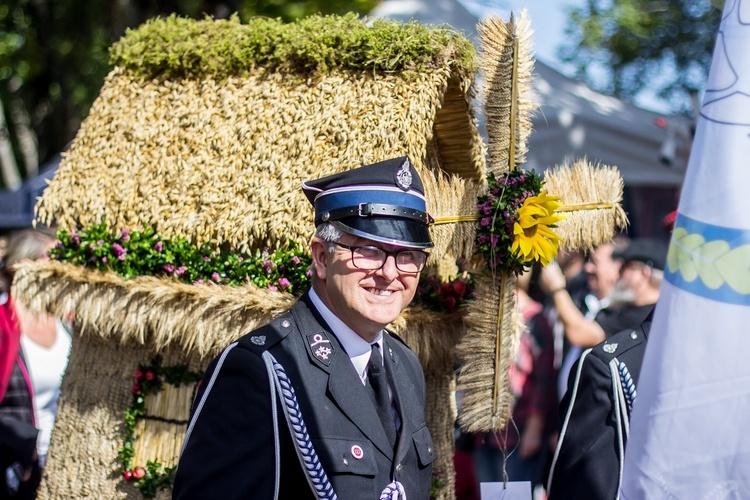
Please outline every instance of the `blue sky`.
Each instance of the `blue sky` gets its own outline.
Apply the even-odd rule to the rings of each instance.
[[[497,13],[504,19],[508,19],[510,12],[519,13],[522,9],[526,9],[531,19],[531,23],[534,30],[534,48],[538,59],[566,75],[572,76],[572,70],[561,63],[556,54],[558,46],[564,42],[565,35],[564,31],[567,19],[566,7],[579,7],[585,5],[585,0],[459,0],[473,15],[480,16],[492,13]],[[645,94],[636,98],[635,105],[657,112],[666,112],[669,108],[665,102],[653,95]]]
[[[494,12],[498,13],[502,18],[507,19],[510,12],[518,13],[523,9],[527,9],[534,31],[534,45],[537,58],[550,66],[561,71],[565,69],[561,64],[556,55],[557,47],[564,42],[564,29],[566,22],[565,6],[580,6],[584,4],[584,0],[459,0],[469,11],[478,16]]]

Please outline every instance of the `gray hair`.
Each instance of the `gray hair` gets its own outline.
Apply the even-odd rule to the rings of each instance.
[[[316,229],[315,236],[328,244],[327,251],[332,254],[335,250],[335,243],[342,237],[342,231],[335,226],[330,222],[326,222],[319,225]]]
[[[5,288],[9,288],[15,273],[15,266],[24,261],[31,261],[40,259],[51,245],[56,241],[56,237],[49,232],[37,229],[23,229],[12,234],[8,237],[6,250],[2,260],[3,265],[0,269],[0,291]]]

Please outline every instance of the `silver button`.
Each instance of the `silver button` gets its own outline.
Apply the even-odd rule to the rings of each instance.
[[[349,464],[348,459],[344,458],[343,460],[343,464],[348,467]]]
[[[638,336],[636,332],[634,330],[630,335],[631,339],[637,339]]]
[[[427,450],[430,455],[432,455],[432,448],[428,446]]]
[[[285,328],[288,328],[290,325],[291,324],[290,321],[285,319],[281,322],[281,326]]]
[[[399,463],[396,467],[395,469],[396,475],[401,475],[403,468],[402,464]]]

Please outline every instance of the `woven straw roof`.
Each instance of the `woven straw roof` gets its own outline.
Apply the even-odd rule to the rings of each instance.
[[[266,19],[253,20],[248,26],[236,21],[195,21],[174,17],[153,21],[129,33],[111,50],[114,67],[50,186],[37,207],[39,219],[70,229],[105,221],[112,230],[150,226],[165,237],[184,236],[193,241],[238,250],[307,241],[312,234],[311,209],[300,188],[301,181],[408,153],[422,174],[442,178],[444,173],[474,179],[484,178],[484,148],[476,128],[471,106],[474,53],[468,40],[445,29],[380,21],[369,27],[354,16],[316,18],[289,25]],[[438,214],[440,195],[434,193],[431,211]]]

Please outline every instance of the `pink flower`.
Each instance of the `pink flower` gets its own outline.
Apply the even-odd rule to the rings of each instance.
[[[118,260],[122,261],[126,260],[127,252],[127,250],[117,243],[113,243],[113,251],[114,255],[118,258]]]
[[[268,290],[273,291],[278,291],[278,288],[276,286],[272,285],[269,284],[267,287]]]
[[[294,265],[298,265],[300,263],[300,259],[296,256],[293,256],[291,260]]]
[[[163,250],[163,243],[162,241],[158,241],[153,247],[154,250],[158,252],[162,252]]]
[[[183,275],[187,270],[186,266],[182,265],[184,266],[179,266],[176,270],[176,275],[179,276]]]
[[[289,288],[291,285],[291,284],[287,278],[283,277],[282,277],[277,280],[279,286],[283,289]]]
[[[203,284],[203,280],[201,279],[199,279],[195,281],[194,280],[193,285],[201,285]]]
[[[104,257],[101,257],[101,262],[106,263],[108,262],[108,260],[106,256],[102,256]]]
[[[171,264],[165,264],[164,266],[163,264],[163,268],[167,273],[171,273],[174,272],[175,269],[173,265]]]
[[[104,240],[100,240],[102,239],[98,240],[96,244],[100,247],[104,245]]]
[[[491,218],[489,217],[485,217],[480,220],[481,227],[482,226],[489,226],[491,223]]]
[[[211,279],[216,282],[219,283],[221,282],[221,278],[219,274],[220,273],[215,272],[211,274]]]
[[[205,262],[209,262],[211,261],[210,257],[206,256],[203,256],[203,261]]]
[[[130,238],[131,230],[126,228],[121,230],[121,240],[124,242],[128,241]]]

